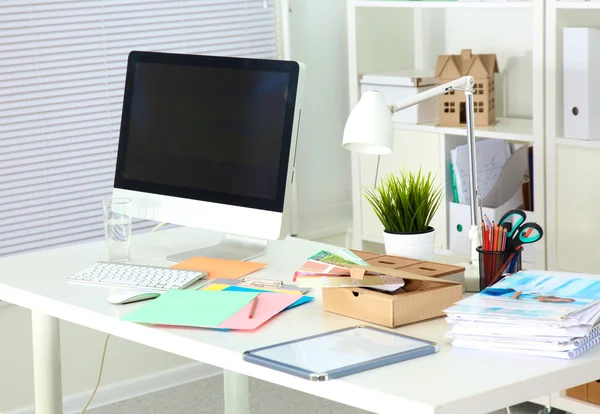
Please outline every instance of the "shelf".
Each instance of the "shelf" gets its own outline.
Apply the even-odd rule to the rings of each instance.
[[[393,0],[384,1],[368,0],[355,0],[356,7],[391,8],[433,8],[446,9],[457,8],[480,9],[532,9],[532,2],[528,1],[445,1]]]
[[[520,142],[533,142],[534,140],[532,131],[533,127],[531,119],[510,118],[499,118],[496,125],[489,127],[482,127],[476,128],[475,133],[476,138],[492,138]],[[466,127],[443,127],[437,126],[437,122],[431,122],[433,123],[415,124],[393,123],[396,130],[404,130],[442,133],[452,135],[466,136]]]
[[[600,9],[600,1],[560,1],[556,2],[556,9]]]
[[[568,397],[560,393],[552,393],[550,399],[552,407],[563,410],[569,412],[580,414],[600,414],[600,406]]]
[[[578,147],[585,148],[600,149],[600,140],[581,140],[565,138],[556,138],[556,144],[560,145]]]

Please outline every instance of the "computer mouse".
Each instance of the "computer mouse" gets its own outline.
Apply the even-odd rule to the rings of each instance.
[[[108,301],[113,304],[126,304],[155,298],[161,295],[162,292],[156,290],[136,289],[124,289],[126,290],[121,290],[111,293],[108,298]]]

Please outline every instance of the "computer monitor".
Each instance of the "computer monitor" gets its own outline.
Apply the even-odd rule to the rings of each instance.
[[[284,220],[289,191],[294,178],[295,157],[304,67],[301,62],[145,52],[132,51],[128,60],[113,196],[132,198],[132,215],[139,218],[213,230],[226,234],[220,244],[203,249],[169,256],[170,260],[181,261],[194,256],[214,257],[246,260],[264,253],[268,240],[277,240],[285,233]]]

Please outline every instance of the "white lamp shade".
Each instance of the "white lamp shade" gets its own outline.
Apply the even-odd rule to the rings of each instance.
[[[343,147],[353,152],[366,154],[383,155],[391,153],[393,146],[394,130],[392,120],[392,113],[385,102],[383,94],[377,91],[366,91],[356,106],[350,114],[346,122],[343,138]]]

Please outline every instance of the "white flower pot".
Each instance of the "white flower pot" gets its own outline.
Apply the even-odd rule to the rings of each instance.
[[[429,227],[427,231],[422,233],[389,233],[384,230],[384,241],[386,254],[421,260],[433,260],[435,236],[435,229]]]

